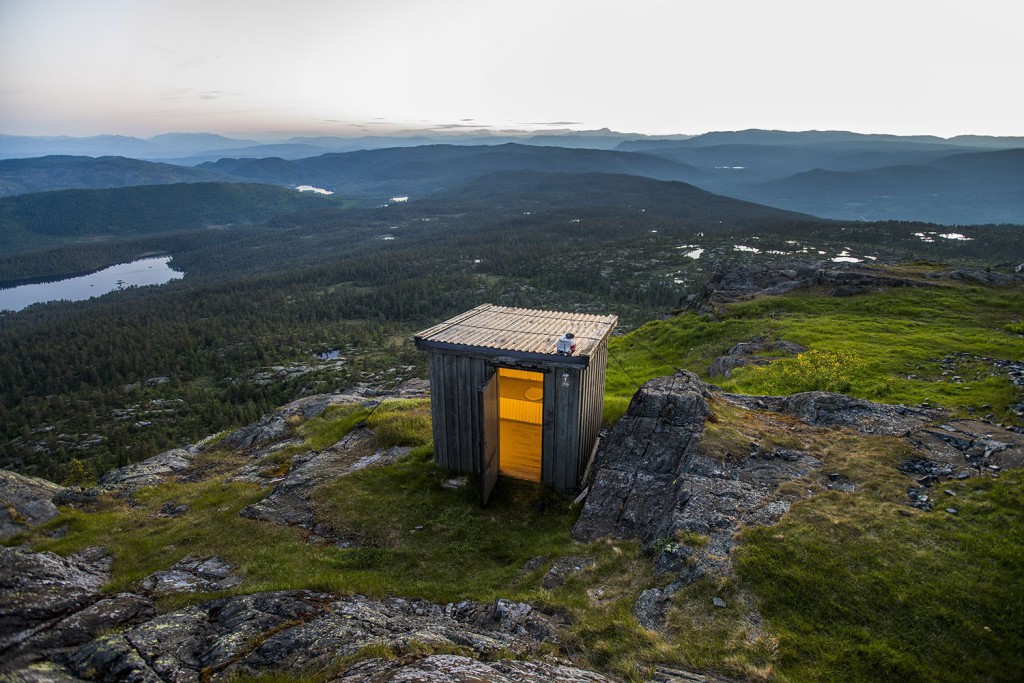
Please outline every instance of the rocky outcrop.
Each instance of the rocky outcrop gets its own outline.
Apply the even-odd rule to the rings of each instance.
[[[775,494],[782,483],[815,473],[824,464],[812,454],[790,449],[764,449],[753,443],[749,451],[724,460],[708,455],[701,444],[714,393],[692,373],[682,372],[648,381],[637,393],[625,414],[598,451],[590,494],[572,533],[577,540],[588,541],[607,536],[640,539],[654,556],[657,574],[670,576],[670,583],[643,591],[633,610],[641,624],[655,629],[663,620],[670,596],[684,585],[709,572],[731,574],[730,555],[737,531],[743,526],[775,523],[789,508],[790,500]],[[810,392],[787,397],[720,396],[743,408],[792,414],[812,426],[844,426],[869,434],[909,434],[940,414],[933,411],[878,404],[824,392]],[[854,491],[855,485],[836,475],[824,487],[840,491]],[[676,540],[696,533],[704,541],[691,547]]]
[[[789,508],[789,501],[773,496],[781,483],[804,476],[822,467],[821,460],[795,450],[755,450],[737,462],[725,462],[705,454],[701,446],[705,422],[710,416],[711,389],[692,373],[680,372],[674,376],[652,379],[638,391],[623,418],[600,447],[595,464],[596,472],[587,501],[572,533],[577,540],[590,541],[607,536],[640,539],[654,556],[658,575],[670,575],[670,584],[645,590],[636,601],[633,613],[644,627],[657,628],[664,620],[669,598],[683,586],[708,572],[731,573],[730,556],[736,533],[742,525],[775,523]],[[692,548],[675,540],[683,533],[697,534],[706,541]]]
[[[35,553],[15,548],[0,548],[0,673],[38,660],[53,658],[113,628],[137,623],[154,615],[155,611],[151,603],[140,596],[125,593],[113,596],[103,596],[99,589],[109,578],[111,559],[101,548],[91,548],[66,558],[50,553]]]
[[[292,467],[282,480],[278,481],[269,495],[257,502],[244,508],[240,513],[244,517],[277,524],[298,526],[314,532],[315,536],[322,539],[333,538],[329,530],[317,526],[310,500],[312,493],[318,486],[338,477],[369,467],[390,464],[410,450],[406,447],[377,448],[376,438],[372,430],[358,426],[329,448],[296,456],[292,459]],[[234,479],[245,479],[250,473],[250,469],[243,469]],[[336,542],[346,543],[345,539],[332,539]]]
[[[839,426],[850,427],[864,434],[895,435],[905,435],[924,423],[944,417],[941,411],[886,404],[881,404],[830,392],[816,391],[797,393],[786,397],[752,396],[729,394],[723,396],[729,401],[749,409],[766,410],[794,415],[806,424],[817,427]]]
[[[734,369],[749,365],[766,365],[778,356],[795,355],[806,352],[807,348],[797,343],[783,340],[771,341],[759,339],[749,342],[743,342],[735,345],[723,355],[718,357],[710,364],[707,373],[711,377],[722,376],[729,377]]]
[[[57,516],[58,510],[53,501],[65,488],[46,480],[22,475],[0,469],[0,540],[4,540],[26,531],[30,528],[50,520]]]
[[[293,422],[301,422],[320,415],[330,406],[357,403],[361,403],[369,407],[375,405],[385,397],[395,399],[423,398],[429,395],[429,382],[419,379],[411,379],[386,392],[364,385],[359,385],[347,391],[333,394],[321,394],[300,398],[266,415],[257,422],[235,431],[216,444],[216,447],[237,450],[251,449],[283,438],[290,433]]]
[[[1024,282],[1024,272],[1017,270],[1011,272],[1005,273],[989,269],[962,269],[951,272],[948,276],[952,279],[986,285],[1009,285],[1018,282]]]
[[[650,380],[634,396],[626,413],[600,448],[594,465],[595,475],[584,509],[573,530],[576,540],[589,541],[605,536],[640,538],[648,543],[671,538],[674,530],[672,519],[681,495],[682,477],[691,462],[700,458],[699,445],[705,419],[711,413],[707,402],[711,395],[708,387],[691,373],[685,372],[673,376]]]
[[[141,488],[155,486],[163,482],[170,475],[179,473],[189,468],[198,451],[192,448],[176,448],[158,454],[141,462],[130,464],[106,473],[94,489],[99,492],[115,492],[131,495]]]
[[[604,677],[563,664],[490,661],[485,664],[476,660],[529,656],[546,644],[557,644],[567,622],[557,615],[544,613],[526,603],[504,600],[441,605],[418,600],[392,599],[376,600],[360,596],[343,596],[307,591],[285,591],[226,597],[159,615],[146,597],[127,593],[104,597],[99,588],[109,580],[111,557],[97,547],[69,557],[0,547],[0,674],[14,681],[68,681],[91,680],[181,681],[224,680],[240,675],[274,671],[320,670],[347,656],[356,656],[363,648],[386,649],[396,654],[415,653],[401,661],[373,659],[360,663],[340,680],[406,680],[402,676],[433,671],[437,680],[551,680],[605,681]],[[217,558],[186,558],[167,571],[143,579],[143,589],[158,594],[182,589],[195,591],[197,580],[215,588],[232,579],[229,566]],[[456,663],[411,661],[430,652],[461,653]],[[472,673],[496,678],[466,679]]]

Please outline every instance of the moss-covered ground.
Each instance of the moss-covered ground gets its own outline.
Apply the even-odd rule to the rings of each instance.
[[[528,601],[561,613],[573,623],[557,653],[624,678],[644,681],[658,663],[709,670],[743,678],[795,681],[957,681],[1024,680],[1024,476],[1017,472],[940,485],[957,513],[919,511],[906,505],[906,480],[894,467],[909,447],[897,438],[867,437],[840,429],[813,429],[777,416],[747,413],[717,400],[705,446],[724,459],[754,439],[782,447],[806,449],[857,486],[854,493],[829,492],[811,477],[787,485],[794,506],[779,524],[742,532],[732,576],[703,578],[675,595],[662,633],[641,628],[630,611],[640,591],[657,583],[650,557],[631,541],[572,542],[569,533],[579,509],[570,500],[534,485],[504,480],[490,506],[479,508],[473,483],[450,489],[449,475],[432,467],[428,403],[420,401],[387,403],[369,416],[364,408],[338,408],[296,427],[305,444],[269,457],[266,466],[286,473],[292,454],[330,445],[364,419],[376,431],[381,445],[412,445],[412,451],[395,465],[365,470],[324,485],[313,498],[318,517],[339,535],[358,541],[357,547],[310,544],[300,531],[241,518],[238,511],[268,493],[254,485],[224,481],[244,461],[230,452],[203,456],[208,478],[194,483],[169,483],[138,493],[134,507],[109,497],[89,512],[70,510],[28,538],[35,548],[67,554],[93,544],[107,546],[116,556],[110,591],[120,591],[189,554],[218,555],[237,567],[246,580],[235,591],[305,588],[375,596],[398,595],[441,601],[506,598]],[[689,314],[649,324],[612,342],[606,414],[611,421],[623,412],[638,383],[678,366],[703,373],[710,361],[736,343],[758,337],[796,341],[810,348],[808,354],[714,380],[733,391],[754,393],[836,387],[878,401],[936,404],[960,413],[985,410],[1006,421],[1017,419],[1009,407],[1020,398],[1006,379],[993,375],[987,361],[966,363],[959,384],[942,375],[941,358],[960,353],[1011,360],[1024,358],[1022,291],[955,286],[900,289],[841,300],[810,292],[731,305],[724,320],[712,322]],[[569,555],[589,555],[597,562],[549,592],[540,586],[551,561]],[[182,518],[161,517],[158,509],[169,500],[190,505]],[[163,597],[162,610],[211,596]],[[530,571],[523,565],[536,556],[546,558]],[[59,539],[46,535],[60,526],[67,530]],[[725,598],[726,608],[713,607],[713,597]]]

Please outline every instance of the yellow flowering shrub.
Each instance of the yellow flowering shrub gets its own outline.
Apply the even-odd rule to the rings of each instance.
[[[748,377],[754,384],[760,393],[775,395],[785,395],[807,391],[828,391],[842,393],[850,391],[852,378],[856,376],[863,363],[853,354],[840,351],[813,349],[794,357],[779,359],[768,365],[751,367]]]

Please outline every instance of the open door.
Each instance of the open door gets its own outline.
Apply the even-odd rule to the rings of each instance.
[[[482,422],[480,450],[481,450],[480,500],[482,507],[487,504],[498,478],[500,457],[499,452],[500,439],[499,430],[499,406],[498,373],[493,373],[490,377],[478,390],[479,405]]]
[[[542,453],[544,374],[540,372],[502,367],[497,370],[499,379],[500,475],[538,482],[542,481]]]

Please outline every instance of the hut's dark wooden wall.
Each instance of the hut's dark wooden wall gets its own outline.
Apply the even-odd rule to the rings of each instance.
[[[543,408],[542,481],[561,492],[572,492],[578,489],[601,426],[607,354],[607,340],[598,346],[590,357],[588,367],[532,364],[531,370],[545,372]],[[480,444],[482,428],[477,391],[494,370],[496,359],[433,349],[429,353],[435,462],[440,467],[461,473],[480,474]]]

